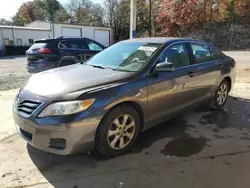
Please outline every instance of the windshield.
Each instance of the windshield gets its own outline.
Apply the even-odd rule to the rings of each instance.
[[[100,66],[106,68],[111,68],[115,70],[122,71],[132,72],[136,72],[143,68],[147,63],[148,61],[153,55],[160,46],[162,44],[153,43],[149,43],[129,42],[121,42],[114,45],[99,53],[89,60],[86,64],[89,65],[96,66]]]

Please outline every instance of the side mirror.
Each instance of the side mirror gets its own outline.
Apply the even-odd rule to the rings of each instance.
[[[163,63],[158,63],[155,68],[155,72],[174,72],[175,71],[175,67],[174,67],[173,63],[167,62],[161,62]]]

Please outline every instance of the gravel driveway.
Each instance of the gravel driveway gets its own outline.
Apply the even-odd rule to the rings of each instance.
[[[26,69],[26,58],[23,56],[14,56],[16,57],[11,57],[1,58],[0,61],[0,91],[14,89],[18,88],[23,87],[25,83],[31,75],[31,74],[28,73]]]

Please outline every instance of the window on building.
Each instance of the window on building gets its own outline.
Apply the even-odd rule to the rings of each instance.
[[[17,39],[17,46],[22,46],[22,39]]]
[[[34,40],[33,39],[29,39],[29,46],[32,46],[34,42]]]
[[[10,46],[14,46],[14,41],[12,40],[10,40]]]
[[[4,40],[4,44],[5,46],[9,46],[10,44],[10,43],[9,39],[5,38]]]

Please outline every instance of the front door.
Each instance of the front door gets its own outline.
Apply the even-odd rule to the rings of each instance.
[[[166,62],[174,63],[173,64],[176,69],[172,72],[157,72],[156,75],[152,75],[148,76],[147,81],[148,103],[148,117],[149,123],[156,121],[161,118],[178,110],[188,105],[189,101],[192,96],[189,95],[190,91],[184,87],[189,81],[188,73],[185,67],[189,66],[190,62],[189,55],[187,47],[185,43],[177,43],[179,44],[174,44],[167,48],[160,57],[157,63]]]

